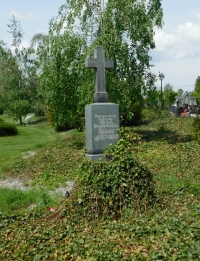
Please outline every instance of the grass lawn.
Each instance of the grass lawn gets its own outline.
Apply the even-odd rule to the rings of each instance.
[[[0,208],[0,212],[6,213],[11,215],[15,212],[19,212],[17,213],[23,212],[28,209],[30,210],[34,208],[43,209],[44,209],[49,205],[54,206],[58,201],[55,196],[54,198],[48,194],[46,190],[33,189],[24,191],[17,189],[0,188],[0,203],[1,201]]]
[[[15,136],[0,137],[0,177],[4,177],[6,172],[23,157],[25,152],[32,151],[36,151],[41,148],[53,145],[56,142],[62,139],[63,135],[59,133],[55,133],[52,129],[46,122],[46,124],[42,124],[38,125],[17,126],[19,134]],[[8,122],[13,123],[12,118],[0,116],[3,119]]]

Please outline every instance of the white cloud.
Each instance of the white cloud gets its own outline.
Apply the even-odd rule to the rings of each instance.
[[[197,10],[191,12],[191,14],[197,18],[199,21],[200,19],[200,11],[195,11]]]
[[[181,36],[181,38],[184,38],[185,36],[185,40],[190,41],[188,42],[195,41],[200,41],[200,24],[195,24],[191,22],[189,22],[183,25],[179,25],[179,26],[176,31],[179,36]]]
[[[27,39],[23,40],[22,41],[20,45],[19,48],[21,50],[24,48],[29,48],[30,46],[30,44],[29,44]],[[14,52],[15,54],[15,48],[17,47],[11,46],[10,48],[13,54]]]
[[[155,35],[156,49],[159,51],[163,51],[170,47],[171,46],[173,46],[178,43],[179,39],[178,41],[178,37],[177,35],[169,34],[166,33],[160,29],[158,31],[157,29]]]
[[[166,61],[167,60],[161,60],[160,62],[156,63],[155,67],[153,67],[152,72],[156,73],[160,71],[160,72],[164,73],[165,77],[163,81],[163,86],[168,83],[172,84],[174,86],[174,90],[176,91],[180,88],[181,88],[185,91],[193,91],[194,89],[194,84],[197,77],[199,75],[200,59],[185,58],[181,60],[181,63],[179,59],[174,60],[170,60]],[[157,84],[158,88],[160,86],[160,82],[158,80]]]
[[[40,15],[35,15],[32,13],[28,13],[23,15],[19,13],[16,11],[11,11],[10,14],[12,16],[14,15],[16,19],[21,20],[28,21],[41,20],[45,17],[43,15],[39,14]]]
[[[11,11],[10,14],[11,16],[15,16],[16,19],[20,19],[21,20],[23,18],[22,15],[15,11]]]
[[[33,20],[34,19],[34,15],[31,13],[28,14],[24,16],[24,20]]]
[[[174,34],[169,34],[164,31],[160,30],[156,30],[155,36],[156,50],[159,52],[165,52],[165,57],[169,56],[169,57],[174,59],[178,59],[186,57],[193,56],[197,53],[200,53],[200,24],[192,23],[193,22],[188,22],[184,24],[180,24],[176,29]]]
[[[22,42],[20,46],[22,47],[20,48],[29,48],[30,46],[30,45],[27,39],[23,39],[25,40],[22,40]]]

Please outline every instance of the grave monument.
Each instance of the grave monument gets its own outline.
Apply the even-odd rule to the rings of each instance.
[[[87,152],[86,156],[93,161],[97,161],[103,157],[103,152],[106,147],[110,144],[115,144],[119,138],[118,136],[119,122],[119,104],[109,103],[108,100],[108,93],[106,92],[105,69],[110,69],[114,68],[114,61],[105,59],[105,50],[101,47],[96,47],[94,51],[94,58],[87,58],[85,61],[85,66],[88,68],[93,68],[95,71],[95,84],[94,103],[85,106],[85,118],[86,140],[86,148]]]

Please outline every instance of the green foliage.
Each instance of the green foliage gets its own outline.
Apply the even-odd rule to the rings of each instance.
[[[35,110],[35,115],[36,117],[40,117],[45,116],[45,110],[43,106],[37,106],[37,108]]]
[[[200,76],[198,76],[195,82],[195,91],[200,93]]]
[[[28,157],[27,160],[28,161],[30,161],[30,165],[25,169],[22,168],[22,172],[19,173],[19,169],[16,167],[15,176],[18,174],[22,175],[27,175],[31,180],[34,176],[30,173],[37,173],[50,170],[57,175],[52,167],[53,163],[58,162],[58,166],[60,166],[58,173],[68,172],[67,162],[64,161],[65,157],[69,157],[70,153],[69,149],[62,153],[61,151],[64,146],[64,142],[60,145],[58,150],[55,149],[55,153],[60,151],[59,155],[52,159],[48,152],[45,152],[46,156],[42,158],[43,152],[35,158],[33,162],[30,160],[34,158],[32,157],[29,158],[29,152],[36,153],[40,149],[45,148],[48,146],[52,146],[59,141],[64,139],[68,139],[68,133],[57,133],[53,131],[45,121],[38,123],[33,122],[29,121],[29,126],[19,126],[17,127],[19,134],[15,136],[1,137],[0,142],[0,175],[4,174],[14,165],[21,160],[24,162],[26,162],[26,160],[21,157]],[[75,134],[71,133],[73,138],[71,147],[75,146],[73,142],[81,142],[83,138],[83,133],[81,136],[79,133]],[[1,116],[6,122],[13,124],[13,120],[9,117]],[[71,155],[75,158],[79,156],[79,153],[73,152]],[[22,166],[26,165],[24,163]],[[32,165],[35,164],[36,166]]]
[[[198,117],[194,119],[193,124],[193,129],[195,138],[200,141],[200,118],[198,115]]]
[[[85,213],[80,201],[83,190],[77,182],[70,196],[58,205],[53,213],[39,209],[30,210],[26,213],[7,215],[0,213],[0,255],[2,260],[93,260],[109,260],[113,261],[130,260],[136,261],[141,260],[161,260],[168,261],[199,260],[200,238],[200,209],[199,205],[200,193],[200,177],[199,173],[200,165],[199,157],[200,145],[191,135],[191,140],[187,139],[192,133],[193,118],[182,118],[170,117],[163,110],[158,116],[154,111],[154,118],[147,124],[138,126],[129,130],[129,137],[120,142],[121,148],[127,142],[129,152],[121,153],[120,162],[130,154],[134,156],[133,160],[138,159],[136,163],[140,162],[154,174],[156,201],[153,207],[141,212],[128,208],[122,210],[122,216],[119,211],[119,219],[109,216],[93,221]],[[65,162],[64,170],[68,170],[67,163],[76,170],[84,153],[83,147],[84,139],[84,134],[68,132],[74,134],[65,136],[59,147],[50,146],[47,151],[43,150],[29,161],[29,166],[23,170],[26,174],[30,167],[38,169],[29,176],[38,176],[39,166],[51,160],[51,169],[57,168],[56,158],[62,158],[60,163]],[[49,169],[41,173],[41,179],[46,180],[53,177]],[[94,197],[86,204],[89,215],[89,204],[94,207]],[[97,176],[95,172],[90,181],[93,185]],[[73,150],[74,156],[73,160],[70,156]],[[92,216],[97,210],[93,208]],[[115,185],[118,181],[113,177]],[[70,148],[69,154],[64,154]],[[100,187],[96,184],[97,192]],[[55,175],[62,175],[59,171]],[[109,177],[112,177],[112,173],[108,173]],[[128,146],[130,140],[132,146]],[[46,158],[40,156],[46,154]],[[100,168],[96,167],[98,173]],[[76,158],[76,154],[81,153]]]
[[[21,212],[25,210],[32,205],[32,206],[42,208],[52,204],[55,204],[55,200],[53,200],[50,196],[47,191],[33,189],[35,190],[30,190],[24,191],[16,189],[0,188],[0,199],[1,203],[0,208],[0,213],[9,214],[11,214],[15,212]]]
[[[21,26],[20,22],[16,20],[14,15],[13,14],[13,19],[9,21],[12,23],[8,25],[9,29],[10,29],[9,33],[11,33],[13,37],[13,41],[12,46],[20,48],[19,47],[19,46],[21,43],[23,35],[24,34],[22,29]],[[16,49],[15,51],[17,51]]]
[[[129,222],[113,221],[101,221],[96,224],[79,222],[70,223],[69,219],[61,220],[55,223],[48,218],[46,224],[42,216],[34,213],[23,216],[10,215],[10,216],[1,215],[0,231],[3,235],[0,239],[1,258],[7,260],[15,258],[17,260],[76,260],[111,260],[115,261],[126,260],[160,260],[161,258],[166,261],[171,260],[198,260],[199,254],[199,235],[198,231],[199,219],[198,221],[199,209],[196,202],[192,208],[189,203],[192,201],[192,196],[184,206],[180,199],[176,196],[173,205],[173,209],[168,213],[169,209],[156,209],[158,213],[155,211],[146,215],[133,217]],[[181,208],[183,208],[180,215]]]
[[[56,133],[51,133],[51,137],[49,137],[50,132],[43,130],[43,132],[37,130],[37,126],[32,127],[27,127],[36,132],[37,131],[35,138],[29,139],[32,144],[32,151],[36,142],[40,141],[39,140],[40,136],[44,137],[43,138],[43,142],[44,144],[40,146],[44,148],[45,142],[49,141],[51,145],[48,149],[44,149],[40,148],[40,151],[37,147],[37,156],[27,157],[26,159],[20,160],[15,164],[10,172],[7,172],[7,175],[14,177],[19,177],[23,179],[27,179],[31,181],[31,185],[35,187],[39,186],[43,188],[54,189],[59,186],[66,187],[68,180],[74,180],[77,176],[78,164],[82,162],[84,157],[82,150],[84,146],[84,134],[77,131],[72,131],[60,134]],[[57,141],[61,139],[61,142],[55,144],[55,139],[57,136]],[[31,149],[27,145],[22,149],[25,150]],[[27,135],[31,136],[34,134],[29,130]],[[16,149],[13,144],[14,141],[12,141],[12,147]],[[30,154],[23,153],[25,156]]]
[[[54,114],[53,110],[49,105],[47,112],[48,117],[48,121],[53,128],[54,125]]]
[[[200,104],[200,76],[198,76],[195,82],[194,96],[198,99],[197,100],[198,104]]]
[[[36,70],[32,67],[31,63],[30,56],[33,52],[33,49],[25,49],[20,46],[22,39],[23,33],[19,22],[18,22],[13,15],[13,18],[8,26],[13,37],[13,41],[12,45],[15,49],[14,55],[7,46],[1,42],[0,53],[0,77],[1,89],[0,93],[1,97],[1,106],[3,110],[16,119],[22,124],[22,117],[27,115],[26,114],[33,108],[36,97],[35,79],[36,75]]]
[[[173,85],[170,85],[169,83],[167,84],[166,84],[164,88],[163,95],[164,105],[167,106],[174,104],[176,99],[175,98],[177,95],[177,93],[173,91]]]
[[[160,92],[155,88],[157,87],[152,87],[151,89],[150,87],[148,91],[147,89],[146,100],[146,105],[149,107],[153,109],[158,109],[160,100]]]
[[[18,133],[18,131],[16,125],[5,122],[0,118],[0,137],[5,136],[17,135]]]
[[[38,89],[38,93],[43,96],[46,104],[48,106],[50,123],[51,121],[57,130],[64,129],[78,128],[82,123],[80,119],[84,115],[77,114],[80,98],[79,97],[78,90],[83,77],[82,69],[83,71],[84,60],[83,56],[84,50],[84,42],[78,34],[65,32],[61,35],[51,35],[43,40],[38,51],[38,58],[36,62],[37,66],[42,69],[38,81],[39,88]],[[78,64],[82,61],[82,65]]]
[[[142,120],[144,123],[157,122],[158,120],[162,120],[166,121],[167,118],[171,118],[171,115],[169,111],[165,110],[161,110],[158,108],[152,109],[154,108],[146,108],[142,110]]]
[[[181,95],[185,92],[181,89],[178,89],[177,94],[179,96],[183,96]]]
[[[120,104],[120,110],[122,121],[124,125],[136,124],[141,118],[141,111],[144,105],[144,99],[143,94],[154,86],[155,78],[150,72],[150,61],[149,50],[155,48],[154,38],[153,40],[155,26],[162,27],[162,9],[160,0],[149,0],[147,6],[144,1],[129,1],[113,0],[105,2],[104,10],[103,11],[99,1],[93,0],[88,5],[88,1],[76,1],[70,0],[60,8],[58,17],[51,19],[48,36],[45,36],[38,49],[38,59],[37,64],[41,71],[40,80],[40,93],[43,94],[46,102],[52,109],[54,114],[54,124],[56,127],[60,125],[72,128],[84,125],[84,107],[87,103],[91,103],[93,99],[94,87],[94,71],[84,68],[84,61],[87,56],[93,57],[93,51],[95,46],[104,46],[107,59],[113,59],[115,64],[115,69],[106,73],[107,91],[109,95],[109,101]],[[76,27],[77,18],[80,22],[80,26]]]

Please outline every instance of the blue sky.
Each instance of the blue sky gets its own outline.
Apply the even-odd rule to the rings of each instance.
[[[13,14],[17,20],[21,22],[21,26],[24,32],[24,36],[23,45],[28,46],[33,35],[40,32],[48,32],[48,24],[50,19],[57,15],[60,6],[65,3],[65,0],[0,0],[0,7],[1,5],[0,14],[0,39],[5,41],[5,42],[10,44],[12,41],[11,35],[7,32],[8,30],[7,24],[9,24],[12,18]]]
[[[174,86],[175,91],[181,88],[185,91],[192,91],[194,88],[194,84],[197,77],[200,73],[200,0],[163,0],[162,3],[164,14],[164,25],[162,29],[156,29],[155,39],[156,45],[156,50],[151,51],[152,63],[156,66],[151,69],[154,73],[162,72],[165,76],[163,84],[169,83]],[[0,39],[9,44],[12,42],[12,38],[8,31],[7,24],[9,24],[13,14],[20,21],[24,32],[23,44],[25,47],[30,45],[30,41],[33,35],[39,32],[48,32],[48,23],[50,19],[57,15],[60,6],[65,3],[65,0],[0,0]],[[156,86],[160,87],[160,82],[158,81]]]
[[[162,4],[164,15],[164,25],[162,30],[156,30],[155,39],[156,45],[156,49],[151,52],[152,58],[152,62],[156,66],[151,70],[154,72],[160,72],[164,73],[165,77],[163,81],[164,85],[167,83],[173,84],[175,92],[180,88],[186,91],[192,91],[194,88],[195,80],[200,74],[200,0],[163,0]]]

